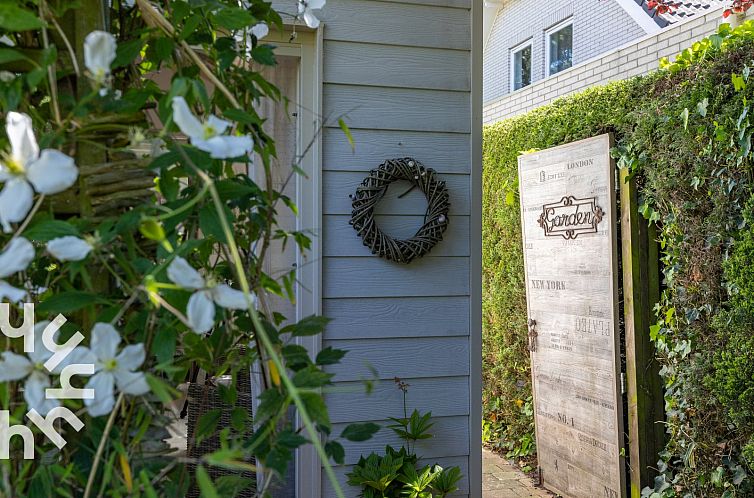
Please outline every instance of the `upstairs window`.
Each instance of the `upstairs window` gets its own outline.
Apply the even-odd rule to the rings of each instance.
[[[573,23],[569,20],[554,27],[546,32],[546,65],[547,75],[553,75],[571,67],[573,63]]]
[[[531,71],[532,49],[532,42],[530,40],[511,49],[511,91],[518,90],[531,84]]]

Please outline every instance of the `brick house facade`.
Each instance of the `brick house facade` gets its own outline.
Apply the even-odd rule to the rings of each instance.
[[[551,0],[543,13],[541,0],[500,0],[496,3],[488,2],[484,64],[484,122],[488,124],[541,106],[556,98],[593,85],[646,73],[656,68],[659,58],[676,54],[696,40],[712,33],[722,21],[722,2],[716,0],[685,2],[672,14],[658,16],[647,8],[645,0],[599,0],[585,9],[585,3],[566,0]],[[551,46],[551,34],[569,24],[571,28],[565,40],[571,44],[568,65],[562,68],[548,66],[548,58],[558,44]],[[521,69],[530,65],[530,79],[522,78]],[[522,65],[521,53],[528,55],[526,65]],[[726,22],[740,23],[741,19],[730,19]]]

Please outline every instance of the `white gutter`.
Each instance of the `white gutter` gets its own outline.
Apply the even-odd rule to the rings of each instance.
[[[654,34],[658,32],[662,29],[648,14],[644,9],[633,0],[615,0],[634,21],[648,34]]]

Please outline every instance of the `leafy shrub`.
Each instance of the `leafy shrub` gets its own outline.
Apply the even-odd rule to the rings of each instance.
[[[443,468],[438,465],[427,465],[417,468],[419,457],[416,453],[416,442],[432,437],[430,430],[433,425],[431,421],[431,413],[422,414],[416,409],[408,417],[406,400],[408,385],[396,377],[396,384],[403,393],[404,418],[390,418],[394,423],[388,426],[406,444],[398,450],[390,446],[386,447],[384,456],[372,453],[366,457],[362,456],[348,476],[348,484],[361,488],[361,497],[366,498],[443,498],[457,490],[457,484],[462,477],[460,468],[456,467]]]
[[[483,264],[483,403],[486,432],[485,444],[498,449],[506,449],[512,457],[527,457],[535,452],[529,353],[527,349],[527,316],[519,206],[517,191],[517,158],[523,151],[547,148],[618,129],[626,118],[630,105],[638,95],[635,80],[594,88],[523,115],[486,127],[484,133]]]
[[[521,453],[524,441],[532,434],[532,415],[518,407],[530,393],[524,280],[516,176],[516,157],[523,151],[546,148],[607,132],[615,133],[618,165],[632,170],[639,186],[641,213],[657,226],[663,269],[663,295],[657,310],[658,323],[649,332],[655,344],[665,386],[667,445],[657,465],[661,473],[654,488],[643,491],[647,496],[752,496],[753,416],[754,341],[751,332],[754,321],[754,244],[750,231],[751,207],[745,217],[744,206],[752,195],[751,137],[754,79],[750,78],[750,67],[754,67],[754,23],[748,22],[734,30],[724,24],[717,34],[694,45],[659,71],[641,78],[587,90],[485,129],[483,225],[484,249],[484,390],[486,443]]]

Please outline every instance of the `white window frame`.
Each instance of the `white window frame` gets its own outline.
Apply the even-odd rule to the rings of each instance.
[[[307,176],[296,175],[297,193],[295,200],[300,212],[296,229],[311,232],[311,248],[305,255],[297,254],[298,279],[300,283],[296,290],[296,319],[300,320],[306,316],[322,314],[322,191],[322,68],[323,22],[317,30],[309,30],[297,25],[295,42],[290,42],[292,27],[286,25],[283,32],[271,31],[263,42],[275,44],[275,54],[300,58],[299,73],[298,105],[296,109],[299,125],[296,156],[300,161],[299,165]],[[306,445],[295,451],[296,498],[320,498],[322,463],[313,445]],[[296,343],[305,347],[313,358],[322,350],[322,334],[298,338]],[[258,369],[252,368],[252,405],[255,412],[259,401],[255,393],[260,392],[263,382]],[[301,420],[296,420],[297,425],[301,426]],[[258,483],[262,476],[258,474]]]
[[[573,26],[573,18],[569,18],[553,26],[545,31],[545,37],[544,41],[545,49],[545,73],[547,77],[555,75],[560,73],[551,73],[550,70],[551,57],[550,50],[550,37],[557,32],[569,26]],[[575,30],[572,30],[572,67],[575,65],[573,61],[573,50]]]
[[[509,79],[510,80],[509,85],[510,92],[518,91],[525,88],[533,83],[533,39],[530,38],[510,49]],[[530,73],[530,83],[518,89],[515,88],[515,55],[527,48],[531,48]]]

